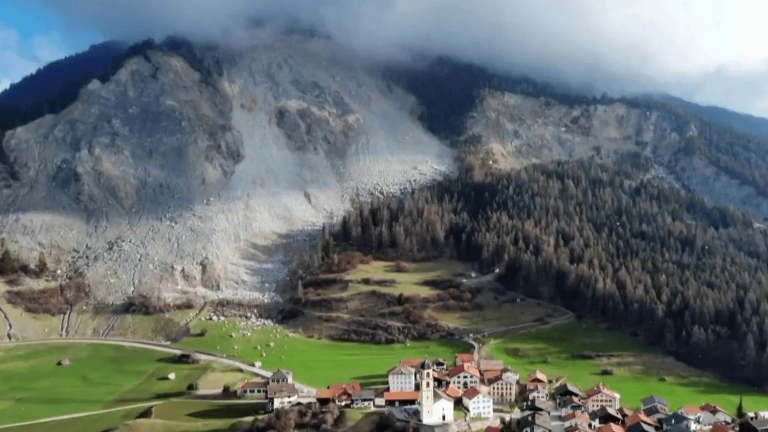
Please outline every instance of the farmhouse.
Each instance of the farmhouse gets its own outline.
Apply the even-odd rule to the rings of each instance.
[[[436,371],[447,371],[448,367],[448,363],[443,358],[439,358],[434,362],[433,366]]]
[[[454,386],[454,387],[465,390],[480,385],[481,374],[471,363],[463,363],[462,364],[455,366],[448,371],[448,376],[450,379],[450,385]]]
[[[565,383],[555,388],[554,393],[555,399],[558,407],[562,407],[565,403],[565,402],[569,397],[582,398],[583,395],[580,389],[574,385],[567,383]]]
[[[549,393],[544,388],[534,387],[526,393],[526,399],[529,401],[541,400],[544,401],[549,400]]]
[[[669,406],[667,402],[663,398],[653,395],[641,399],[641,408],[644,412],[652,407],[659,407],[669,413]]]
[[[292,372],[284,369],[278,369],[270,376],[269,381],[270,384],[289,384],[293,382],[292,376]]]
[[[401,363],[388,371],[388,377],[389,389],[394,392],[415,391],[415,378],[416,372],[414,368],[415,367],[407,366]]]
[[[471,387],[462,394],[462,405],[467,409],[469,418],[481,417],[486,418],[491,418],[493,415],[493,402],[491,397],[489,396],[478,387]]]
[[[611,423],[620,424],[623,422],[623,418],[621,416],[618,412],[611,408],[603,406],[597,410],[594,417],[598,420],[599,424],[606,424]]]
[[[267,388],[270,382],[263,380],[254,380],[252,381],[239,382],[236,387],[236,395],[239,397],[250,397],[265,398],[267,393]]]
[[[586,391],[587,408],[589,412],[595,411],[602,407],[606,407],[617,411],[620,407],[620,395],[610,390],[601,384],[598,385]]]
[[[576,412],[572,412],[562,416],[563,425],[567,428],[579,424],[589,427],[590,423],[590,417],[585,413]]]
[[[573,396],[568,396],[563,402],[560,407],[565,412],[583,412],[587,410],[581,398]]]
[[[526,382],[526,391],[530,391],[537,388],[544,390],[546,392],[548,392],[548,384],[546,375],[539,371],[535,370],[528,375]]]
[[[724,410],[720,407],[714,404],[706,403],[701,406],[702,411],[708,412],[714,416],[718,422],[729,424],[733,423],[734,419],[728,412]]]
[[[656,428],[660,427],[659,423],[652,419],[647,416],[641,412],[637,412],[639,413],[634,413],[625,418],[625,423],[628,428],[633,425],[637,423],[642,423],[648,426],[652,431]]]
[[[360,383],[356,382],[355,383],[343,384],[330,384],[327,389],[319,390],[317,391],[316,396],[317,401],[322,404],[333,403],[344,406],[352,403],[352,395],[361,391],[361,387]]]
[[[291,406],[298,398],[298,391],[293,383],[284,383],[280,384],[272,384],[267,387],[268,409],[271,411],[284,407]]]
[[[374,408],[375,390],[361,390],[352,395],[352,407],[357,408]]]

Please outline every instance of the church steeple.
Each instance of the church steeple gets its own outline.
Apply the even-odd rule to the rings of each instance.
[[[434,373],[432,365],[428,360],[424,360],[420,365],[419,369],[420,379],[420,386],[419,403],[421,411],[421,421],[426,423],[432,421],[434,416],[433,410],[434,398]]]

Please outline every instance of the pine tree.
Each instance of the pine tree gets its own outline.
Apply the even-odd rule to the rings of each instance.
[[[736,417],[741,420],[745,418],[746,416],[743,406],[743,396],[740,396],[740,400],[736,410]]]

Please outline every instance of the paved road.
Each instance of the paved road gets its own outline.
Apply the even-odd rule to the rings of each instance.
[[[183,351],[163,344],[137,340],[123,339],[79,338],[63,338],[61,339],[46,339],[12,342],[0,343],[0,347],[39,344],[64,343],[94,343],[118,345],[129,347],[135,347],[170,353],[176,355]],[[238,368],[256,375],[267,378],[272,375],[272,372],[243,363],[238,361],[200,352],[195,352],[198,357],[203,361],[212,361]],[[296,387],[301,393],[308,394],[315,394],[316,389],[299,383],[295,383]]]

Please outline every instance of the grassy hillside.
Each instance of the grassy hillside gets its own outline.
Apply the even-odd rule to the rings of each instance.
[[[164,362],[168,354],[143,349],[97,344],[56,344],[52,345],[29,345],[0,347],[0,425],[22,422],[68,414],[93,411],[182,395],[189,382],[197,379],[205,373],[208,365],[177,365]],[[69,357],[72,364],[68,366],[56,366],[56,360]],[[173,381],[161,379],[171,372],[175,372],[178,378]]]
[[[307,385],[318,387],[324,387],[331,383],[340,382],[359,381],[364,385],[382,384],[386,382],[386,371],[403,358],[441,357],[452,358],[457,352],[471,349],[467,343],[459,341],[411,341],[409,345],[403,344],[377,345],[362,343],[333,341],[307,338],[297,335],[289,337],[287,331],[278,327],[253,330],[250,336],[243,336],[232,318],[222,322],[193,321],[193,334],[206,327],[209,333],[205,336],[192,336],[175,345],[181,348],[193,349],[223,354],[250,363],[261,361],[264,369],[273,370],[279,368],[285,368],[293,371],[296,380]],[[262,358],[261,353],[260,346],[267,355]],[[275,343],[275,347],[268,347],[271,342]],[[234,333],[235,337],[229,337]]]
[[[768,395],[759,393],[745,386],[721,380],[700,371],[695,370],[648,346],[638,339],[634,339],[616,332],[602,330],[595,325],[579,321],[518,334],[493,334],[489,344],[482,352],[503,360],[521,373],[521,379],[534,369],[539,369],[551,378],[561,376],[585,390],[601,382],[621,394],[622,405],[632,408],[639,407],[641,399],[651,394],[656,394],[666,399],[673,408],[690,404],[714,403],[734,413],[740,396],[744,395],[744,405],[747,410],[763,410],[768,403]],[[574,358],[572,354],[583,351],[608,352],[622,354],[610,359],[586,360]],[[601,376],[602,368],[613,368],[613,376]]]

